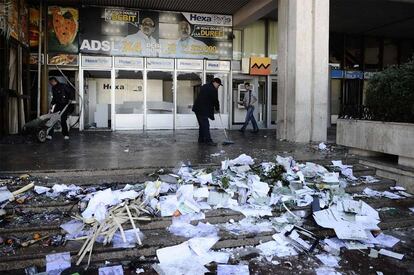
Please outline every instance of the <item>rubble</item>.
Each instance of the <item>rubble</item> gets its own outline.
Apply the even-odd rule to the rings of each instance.
[[[152,266],[160,274],[203,274],[210,271],[205,267],[214,261],[217,265],[217,274],[249,274],[248,265],[229,263],[231,251],[217,251],[213,247],[220,242],[223,231],[235,236],[266,233],[272,239],[253,246],[263,259],[279,264],[276,259],[305,254],[324,264],[315,271],[319,274],[335,273],[341,259],[341,250],[370,249],[369,256],[375,258],[378,254],[402,260],[404,255],[389,251],[400,239],[379,232],[380,215],[372,206],[345,192],[345,187],[356,181],[376,182],[374,178],[358,178],[354,176],[352,166],[344,164],[340,161],[332,161],[333,171],[312,162],[298,163],[291,157],[276,156],[273,161],[256,164],[254,159],[242,153],[238,158],[223,160],[219,169],[195,169],[184,164],[172,172],[159,171],[158,179],[140,184],[129,184],[120,189],[106,188],[87,188],[75,185],[55,184],[49,187],[32,183],[11,193],[6,186],[0,188],[0,202],[8,202],[34,187],[32,194],[52,200],[62,198],[73,200],[80,212],[59,225],[65,235],[44,236],[40,235],[18,245],[23,247],[48,239],[50,245],[61,245],[67,241],[84,242],[76,257],[76,264],[80,265],[85,260],[89,266],[96,242],[116,248],[139,248],[145,244],[144,234],[139,227],[142,222],[149,222],[160,217],[168,218],[172,223],[166,228],[171,234],[188,239],[176,245],[157,249],[156,253],[159,263]],[[218,224],[210,224],[206,219],[206,211],[224,209],[243,215],[241,220]],[[363,196],[401,199],[408,196],[401,193],[403,189],[395,187],[391,191],[376,191],[366,187],[363,192]],[[336,237],[324,239],[303,227],[303,223],[313,219],[320,228],[334,229]],[[67,254],[47,257],[48,270],[55,270],[67,265]],[[100,274],[123,274],[122,266],[112,266],[98,269]],[[16,244],[12,239],[10,246]]]

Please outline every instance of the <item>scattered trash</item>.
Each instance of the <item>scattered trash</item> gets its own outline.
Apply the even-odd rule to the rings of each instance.
[[[47,274],[59,274],[64,270],[71,267],[71,260],[70,253],[68,252],[62,252],[64,253],[59,253],[46,255],[46,270]]]
[[[248,265],[218,265],[217,268],[217,275],[250,275]]]
[[[378,253],[382,255],[383,255],[394,258],[400,260],[402,260],[404,256],[403,254],[396,253],[385,249],[381,249]]]
[[[98,271],[99,275],[122,275],[124,274],[123,267],[120,265],[116,265],[118,266],[100,267]]]
[[[318,146],[319,150],[326,150],[327,148],[326,144],[322,142],[321,144],[320,142]]]

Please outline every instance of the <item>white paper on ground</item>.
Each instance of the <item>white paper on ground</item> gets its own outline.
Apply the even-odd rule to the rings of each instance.
[[[126,242],[124,242],[124,241],[121,234],[119,230],[115,233],[113,237],[112,242],[114,248],[131,248],[135,247],[138,242],[135,232],[139,235],[141,241],[143,240],[144,236],[142,232],[137,228],[138,229],[133,229],[125,230],[124,232],[126,240]]]
[[[339,173],[332,172],[334,173],[325,173],[323,176],[322,181],[328,183],[338,183],[339,181]]]
[[[65,230],[68,234],[73,235],[77,234],[78,233],[84,228],[84,224],[82,221],[76,220],[71,220],[61,225],[60,227]]]
[[[366,183],[375,183],[381,181],[372,176],[361,176],[362,180]]]
[[[209,191],[207,187],[200,187],[202,188],[198,188],[194,191],[193,196],[197,198],[208,198],[209,196]]]
[[[388,198],[391,199],[399,199],[404,198],[399,195],[388,191],[383,191],[382,194],[383,196]]]
[[[5,187],[0,187],[0,203],[6,201],[7,201],[12,198],[13,198],[13,194],[7,189],[7,187],[3,186]]]
[[[287,244],[281,244],[276,241],[269,241],[267,242],[266,242],[256,246],[256,248],[260,250],[263,254],[263,255],[267,257],[272,256],[284,257],[289,256],[294,256],[298,254],[295,249]]]
[[[123,275],[124,273],[122,266],[123,265],[118,265],[116,266],[102,267],[98,269],[99,275]]]
[[[46,255],[46,272],[49,274],[59,274],[64,270],[71,267],[71,260],[70,253],[68,252],[62,252],[64,253],[59,253]]]
[[[230,256],[230,254],[226,252],[222,252],[210,251],[209,253],[208,251],[207,257],[209,257],[210,262],[214,262],[224,264],[228,263]]]
[[[400,186],[391,186],[390,189],[396,191],[406,191],[406,189],[404,187]]]
[[[106,212],[107,211],[102,211],[104,207],[118,204],[121,202],[116,195],[116,193],[115,195],[109,187],[108,189],[101,191],[96,192],[90,200],[86,209],[82,212],[82,216],[85,218],[90,218],[94,216],[95,214],[99,214],[99,218],[101,219],[102,218],[102,214]]]
[[[414,208],[409,208],[410,211],[414,213]]]
[[[178,203],[176,195],[167,195],[169,196],[164,196],[160,197],[160,204],[161,216],[165,217],[168,216],[172,216],[177,209]]]
[[[197,178],[199,182],[199,183],[203,185],[209,183],[213,183],[213,181],[212,174],[210,173],[208,174],[204,174],[197,176]]]
[[[169,232],[175,235],[184,237],[189,238],[198,237],[217,236],[218,232],[218,230],[215,226],[208,223],[203,223],[199,222],[197,226],[195,226],[189,223],[176,221],[173,221],[172,225],[168,228]]]
[[[319,254],[315,256],[326,266],[331,267],[339,267],[338,261],[339,263],[339,257],[334,256],[327,254]]]
[[[218,265],[217,268],[217,275],[250,275],[248,265]]]
[[[316,275],[341,275],[341,273],[337,272],[334,268],[330,267],[318,267],[320,268],[316,268]]]
[[[240,156],[234,159],[229,161],[229,166],[242,165],[252,165],[254,164],[254,160],[249,156],[245,154],[241,154]]]
[[[402,260],[404,256],[403,254],[396,253],[385,249],[381,249],[378,253],[386,256],[394,258],[400,260]]]
[[[235,206],[231,207],[232,210],[241,212],[245,217],[255,217],[272,216],[271,208],[267,206],[260,206],[255,207],[248,205],[244,205],[242,206]]]
[[[198,255],[201,256],[209,251],[220,238],[217,236],[213,236],[215,237],[196,237],[189,240],[188,243],[189,247]]]
[[[409,198],[413,197],[413,195],[404,191],[398,191],[399,194],[405,197]]]
[[[391,248],[400,241],[399,239],[393,236],[389,235],[388,235],[381,233],[375,238],[377,242],[378,240],[379,245],[384,246],[382,247],[387,247]]]
[[[179,262],[188,261],[188,257],[189,258],[195,255],[190,248],[187,241],[177,245],[163,248],[159,249],[156,250],[156,254],[160,263],[163,264],[174,264]]]
[[[184,275],[188,274],[195,275],[203,275],[208,272],[210,271],[204,267],[205,266],[201,264],[196,261],[192,261],[188,260],[189,261],[167,264],[161,264],[163,263],[153,265],[154,270],[160,275],[172,275],[170,274]]]
[[[318,146],[319,150],[326,150],[327,148],[327,147],[322,141],[321,144],[320,142]]]
[[[40,186],[36,186],[35,185],[34,190],[37,194],[43,194],[50,191],[50,188],[48,187]]]
[[[149,181],[145,183],[145,186],[144,193],[146,197],[154,197],[158,195],[159,195],[161,186],[161,182],[159,181],[151,182],[153,181]]]
[[[346,241],[345,243],[345,247],[349,250],[363,250],[368,249],[368,245],[366,244],[354,241]],[[371,244],[370,246],[372,246]]]

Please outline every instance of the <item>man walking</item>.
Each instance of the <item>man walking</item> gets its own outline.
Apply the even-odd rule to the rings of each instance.
[[[253,93],[250,86],[250,83],[245,83],[245,88],[246,92],[242,102],[240,102],[246,109],[247,112],[244,124],[240,130],[239,131],[243,133],[251,120],[253,126],[253,130],[252,133],[258,133],[259,129],[256,121],[254,116],[254,112],[255,108],[254,105],[257,101],[256,97]]]
[[[55,113],[63,110],[68,103],[75,98],[75,92],[73,88],[68,85],[60,82],[54,77],[50,77],[49,82],[52,87],[52,91],[51,112]],[[68,131],[67,119],[69,114],[73,113],[74,107],[71,103],[61,115],[61,121],[62,133],[65,140],[69,140]],[[47,139],[52,140],[53,130],[52,128],[47,137]]]
[[[199,135],[198,142],[204,144],[215,146],[218,144],[211,140],[210,129],[209,119],[214,120],[214,110],[219,111],[218,88],[223,84],[219,78],[214,78],[212,82],[202,86],[199,94],[195,101],[192,111],[196,114],[199,126]]]

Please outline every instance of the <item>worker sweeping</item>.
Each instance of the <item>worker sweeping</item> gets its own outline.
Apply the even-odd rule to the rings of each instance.
[[[214,120],[214,111],[220,111],[218,96],[218,88],[223,85],[220,78],[214,78],[211,82],[202,86],[199,94],[195,101],[192,111],[196,114],[197,119],[199,126],[199,136],[198,141],[200,144],[204,144],[212,146],[218,145],[212,139],[210,133],[210,126],[209,119]]]
[[[74,100],[75,96],[75,92],[73,88],[66,84],[60,82],[54,77],[50,77],[49,82],[52,87],[52,95],[53,93],[51,104],[51,113],[55,113],[63,110],[64,112],[61,115],[61,121],[62,133],[65,140],[69,140],[69,132],[67,123],[67,119],[70,114],[74,111],[74,106],[69,101]],[[53,135],[53,128],[47,137],[47,139],[51,140]],[[64,111],[65,105],[69,105],[65,110]]]

